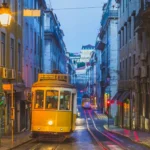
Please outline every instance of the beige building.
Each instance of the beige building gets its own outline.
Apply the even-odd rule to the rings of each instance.
[[[94,46],[93,46],[89,44],[89,45],[82,46],[82,48],[80,52],[80,62],[84,62],[85,63],[89,62],[90,59],[93,51],[94,51]]]

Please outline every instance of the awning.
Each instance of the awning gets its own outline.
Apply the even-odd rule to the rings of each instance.
[[[130,100],[130,92],[128,91],[124,92],[123,93],[119,98],[119,101],[122,102],[126,99],[129,98]]]
[[[115,96],[111,99],[114,100],[119,100],[120,96],[124,93],[120,91],[116,93]]]

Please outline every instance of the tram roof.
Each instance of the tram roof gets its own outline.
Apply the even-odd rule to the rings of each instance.
[[[76,87],[68,83],[61,81],[39,81],[34,83],[33,83],[32,87],[61,87],[70,88],[74,88]]]

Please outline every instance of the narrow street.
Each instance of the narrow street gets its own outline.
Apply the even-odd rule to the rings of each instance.
[[[78,119],[79,121],[85,119],[85,124],[83,124],[79,123],[79,124],[76,128],[75,132],[72,134],[70,138],[61,143],[53,142],[48,142],[42,141],[38,142],[34,140],[30,142],[18,147],[12,150],[60,150],[80,150],[78,149],[85,150],[134,150],[146,150],[150,149],[146,147],[135,143],[130,140],[130,139],[114,134],[109,132],[104,129],[103,125],[107,123],[107,118],[105,117],[101,117],[101,119],[98,119],[94,112],[96,110],[88,109],[84,109],[80,106],[78,106],[78,108],[82,116]],[[110,119],[110,123],[114,123],[111,121]]]

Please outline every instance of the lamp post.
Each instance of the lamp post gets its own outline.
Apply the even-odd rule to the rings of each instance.
[[[108,114],[108,129],[109,127],[109,116],[110,104],[110,100],[107,100],[107,104]]]

